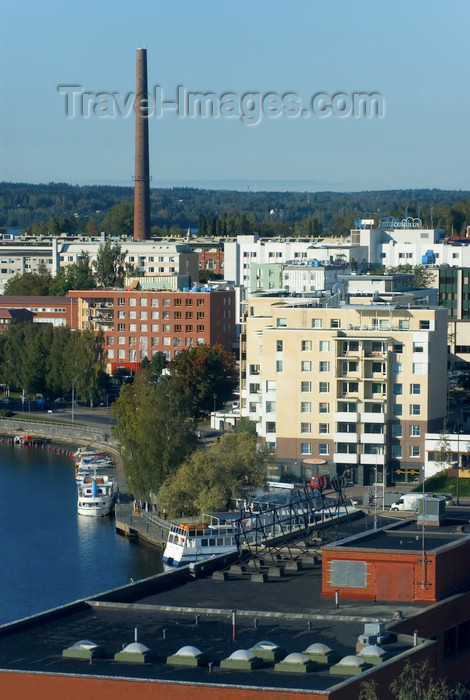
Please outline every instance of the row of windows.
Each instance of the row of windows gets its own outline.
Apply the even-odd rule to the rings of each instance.
[[[356,454],[355,445],[350,445],[345,444],[338,446],[338,452],[345,454]],[[319,443],[317,447],[317,454],[324,456],[328,456],[330,453],[330,447],[328,443]],[[312,454],[312,445],[308,442],[301,442],[301,454],[304,455]],[[420,458],[420,446],[411,446],[409,450],[409,458]],[[392,446],[392,457],[399,460],[402,456],[401,446]],[[376,452],[371,452],[369,453],[373,454]]]
[[[150,298],[150,305],[153,307],[159,307],[161,306],[166,307],[171,305],[171,298]],[[149,300],[146,296],[139,299],[132,297],[127,300],[128,305],[132,307],[136,306],[147,307]],[[197,297],[195,306],[202,307],[205,305],[205,299]],[[183,298],[173,298],[173,306],[182,306]],[[126,297],[118,297],[117,302],[118,306],[122,306],[126,305]],[[193,306],[193,298],[184,298],[184,305],[188,307]],[[224,304],[230,305],[231,301],[230,297],[224,297]]]
[[[362,320],[368,325],[379,330],[390,330],[390,318],[380,318],[372,317],[369,322],[366,318]],[[398,319],[398,330],[410,330],[410,319]],[[324,328],[337,329],[341,328],[341,319],[326,319],[329,323],[330,324]],[[314,329],[323,329],[323,318],[313,318],[311,321],[311,327]],[[419,322],[419,330],[431,330],[431,321],[426,319],[421,319]],[[278,317],[276,320],[276,327],[281,328],[288,327],[287,318],[283,317]],[[357,351],[359,346],[357,341],[352,341],[357,343]]]

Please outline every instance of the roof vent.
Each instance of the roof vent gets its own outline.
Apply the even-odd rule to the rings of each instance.
[[[167,665],[185,666],[194,667],[206,666],[209,662],[207,655],[202,652],[196,647],[187,645],[182,647],[174,654],[168,657],[166,661]]]
[[[377,645],[368,645],[361,650],[358,654],[363,659],[369,664],[376,665],[382,663],[389,655],[382,648]]]
[[[255,655],[250,651],[245,649],[239,649],[231,654],[231,655],[220,662],[220,669],[241,670],[252,670],[261,667],[263,664],[263,660]]]
[[[281,661],[275,664],[274,669],[276,672],[289,673],[307,673],[313,671],[317,665],[306,655],[301,653],[291,653]]]
[[[285,650],[274,643],[270,641],[266,640],[261,640],[248,650],[257,657],[266,661],[276,661],[284,658],[286,654]]]
[[[104,647],[100,646],[89,640],[80,640],[70,647],[63,650],[62,653],[62,657],[89,660],[95,658],[101,658],[105,656],[105,651]]]
[[[143,644],[135,641],[123,647],[121,651],[114,654],[114,660],[129,663],[147,663],[156,659],[156,654]]]
[[[364,659],[357,655],[348,655],[341,660],[335,665],[330,668],[330,674],[335,675],[356,675],[360,674],[370,666],[366,663]]]
[[[321,643],[313,643],[303,652],[307,657],[314,661],[318,664],[329,665],[338,659],[338,654],[325,644]]]

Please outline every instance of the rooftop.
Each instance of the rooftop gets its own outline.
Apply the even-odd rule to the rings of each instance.
[[[250,649],[262,640],[269,640],[289,654],[303,652],[313,643],[327,644],[340,658],[355,654],[358,637],[364,633],[364,623],[391,623],[396,617],[396,603],[342,601],[321,598],[321,561],[315,556],[320,546],[315,540],[332,541],[371,526],[370,519],[358,519],[329,525],[327,533],[319,531],[309,545],[305,540],[279,552],[272,559],[246,564],[246,570],[231,568],[229,556],[212,559],[190,567],[184,567],[30,618],[0,627],[0,664],[4,670],[101,677],[136,678],[154,681],[233,685],[307,691],[328,689],[340,683],[348,683],[348,676],[331,675],[327,665],[316,666],[313,671],[301,674],[274,670],[274,661],[251,671],[220,668],[219,662],[239,649]],[[198,648],[215,664],[211,667],[168,666],[165,659],[187,645]],[[105,649],[105,657],[91,660],[63,658],[62,651],[80,640],[89,640]],[[136,638],[156,655],[146,663],[131,663],[113,657]],[[285,566],[285,576],[268,578],[263,584],[255,582],[250,572],[260,573],[263,566],[283,564],[280,558],[290,554],[302,563],[301,568]],[[392,657],[411,648],[413,639],[400,635],[383,646]],[[423,604],[399,604],[405,618],[424,610]],[[228,578],[212,578],[213,571],[225,569]],[[236,638],[233,640],[232,611],[236,611]]]

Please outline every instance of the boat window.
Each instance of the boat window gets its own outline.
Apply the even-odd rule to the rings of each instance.
[[[224,544],[224,540],[223,537],[218,537],[217,540],[217,546],[220,546]]]
[[[203,547],[207,547],[208,545],[208,540],[207,538],[203,538],[201,541],[201,546]]]
[[[233,538],[231,537],[226,537],[225,540],[225,545],[229,545],[233,544]]]
[[[210,538],[209,541],[209,546],[213,547],[214,545],[215,547],[215,542],[216,542],[215,538]]]

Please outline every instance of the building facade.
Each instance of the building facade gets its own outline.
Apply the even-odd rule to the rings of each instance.
[[[136,371],[144,357],[151,358],[154,353],[161,351],[170,361],[179,351],[201,344],[220,344],[230,352],[235,338],[234,290],[224,289],[214,290],[210,287],[197,287],[184,291],[93,290],[89,291],[69,291],[70,298],[78,300],[78,329],[103,330],[108,368],[111,372],[118,367],[123,367]]]
[[[447,409],[446,335],[447,329],[447,310],[439,308],[403,307],[389,305],[347,306],[320,308],[311,306],[308,299],[264,297],[250,297],[244,330],[241,337],[241,414],[255,421],[258,433],[276,453],[278,463],[296,476],[307,477],[316,472],[308,460],[325,460],[325,470],[345,473],[356,483],[366,485],[378,478],[392,483],[418,481],[424,466],[425,433],[440,431]]]

